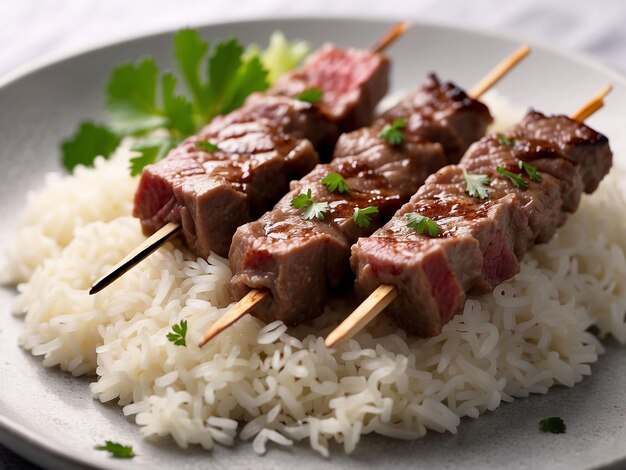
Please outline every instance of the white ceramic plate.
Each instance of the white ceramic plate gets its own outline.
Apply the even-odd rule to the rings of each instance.
[[[10,307],[15,291],[4,287],[0,291],[0,442],[30,460],[47,468],[197,468],[209,466],[217,468],[325,468],[329,463],[304,445],[286,450],[272,448],[265,457],[257,457],[248,444],[206,452],[198,448],[180,450],[168,439],[149,441],[141,439],[138,427],[124,417],[117,406],[100,404],[92,399],[88,388],[89,379],[76,379],[63,372],[43,368],[38,360],[18,348],[16,340],[23,320],[10,316]],[[329,462],[342,468],[415,467],[434,468],[583,468],[626,465],[626,374],[623,367],[626,349],[610,344],[608,351],[592,368],[594,374],[573,389],[555,388],[546,396],[535,396],[504,405],[476,420],[464,419],[457,435],[431,433],[417,442],[403,442],[367,435],[355,453],[347,457],[336,446]],[[24,204],[26,191],[40,186],[44,172],[59,168],[58,144],[84,117],[101,118],[102,85],[114,65],[150,54],[164,67],[171,66],[171,33],[166,33],[98,49],[0,81],[0,247],[5,247],[15,230],[16,216]],[[616,87],[604,109],[590,120],[590,124],[610,136],[618,161],[626,156],[626,120],[621,112],[626,109],[626,78],[589,59],[536,45],[532,56],[497,88],[516,104],[550,112],[570,113],[609,81]],[[486,33],[418,23],[390,51],[393,61],[393,84],[396,89],[415,87],[431,69],[463,86],[470,86],[521,41]],[[235,35],[245,42],[265,42],[272,30],[281,29],[289,38],[302,37],[317,46],[326,41],[353,46],[368,46],[390,26],[391,22],[354,20],[302,19],[223,24],[204,27],[201,34],[211,41]],[[129,461],[114,461],[92,447],[108,438],[131,444],[141,456]],[[547,416],[563,416],[569,427],[565,435],[548,435],[537,432],[537,421]]]

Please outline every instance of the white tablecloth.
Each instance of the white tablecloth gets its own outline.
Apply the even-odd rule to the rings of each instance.
[[[626,72],[626,0],[314,0],[310,1],[290,0],[0,0],[0,76],[32,61],[46,60],[80,51],[94,46],[161,31],[216,22],[265,17],[269,18],[291,16],[356,16],[376,18],[398,18],[440,22],[457,25],[485,28],[517,35],[572,50],[586,52],[621,70]],[[29,468],[25,462],[0,446],[0,469]]]

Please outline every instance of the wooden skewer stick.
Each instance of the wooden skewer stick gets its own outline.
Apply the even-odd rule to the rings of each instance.
[[[329,334],[325,340],[325,347],[330,348],[338,342],[349,339],[366,326],[394,300],[397,296],[397,289],[392,285],[383,284],[378,287],[366,300],[337,327]]]
[[[340,342],[351,338],[368,324],[394,300],[398,294],[397,289],[392,285],[382,284],[372,292],[368,298],[355,310],[336,328],[329,334],[325,340],[325,347],[331,348]],[[607,85],[596,95],[577,111],[570,116],[574,120],[582,122],[598,110],[604,106],[604,99],[612,89],[612,85]]]
[[[605,86],[592,98],[574,113],[570,117],[575,120],[581,122],[585,121],[585,120],[604,106],[604,99],[612,90],[612,85],[609,84]]]
[[[144,242],[119,262],[113,269],[113,270],[92,284],[88,294],[96,294],[105,288],[155,251],[166,242],[180,233],[181,227],[177,224],[173,223],[169,223],[163,227],[152,235]],[[379,40],[369,49],[373,52],[378,53],[383,51],[391,45],[407,31],[410,25],[407,23],[397,23]]]
[[[182,228],[180,225],[170,222],[163,227],[128,254],[119,262],[115,265],[111,271],[96,281],[91,287],[89,291],[90,295],[98,293],[156,250],[170,239],[178,235]]]
[[[252,309],[257,304],[267,297],[268,293],[266,290],[253,289],[246,294],[237,304],[216,321],[202,337],[199,343],[200,348],[203,346],[209,341],[238,320]]]
[[[482,79],[470,90],[469,95],[474,99],[479,99],[483,94],[494,86],[505,76],[523,59],[532,51],[529,45],[524,44],[497,65]]]
[[[327,338],[326,343],[337,341],[351,330],[358,331],[366,325],[395,298],[397,294],[394,286],[380,286],[358,309]],[[494,85],[509,72],[524,58],[530,53],[530,46],[523,45],[506,58],[487,74],[472,91],[472,97],[476,99]],[[264,297],[254,297],[255,303],[250,305],[248,295],[242,299],[235,307],[213,325],[211,329],[203,335],[200,345],[203,345],[249,311],[253,306],[265,297],[264,291],[254,290],[249,293],[256,292]],[[383,38],[373,46],[371,50],[377,50],[381,47],[386,47],[401,34],[406,30],[406,24],[398,24]],[[236,312],[231,315],[232,311]]]
[[[394,25],[386,34],[370,47],[370,51],[375,53],[379,53],[383,51],[396,41],[400,37],[409,29],[410,25],[407,23],[402,22]]]

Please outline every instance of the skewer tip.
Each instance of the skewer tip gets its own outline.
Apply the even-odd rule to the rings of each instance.
[[[531,52],[531,47],[527,44],[523,44],[498,64],[482,79],[470,90],[469,95],[474,99],[478,99],[496,84],[505,76]]]
[[[580,122],[584,121],[604,106],[604,98],[612,91],[613,87],[611,84],[607,84],[595,95],[580,108],[574,113],[570,117],[573,119]]]
[[[182,229],[180,225],[175,223],[170,222],[164,226],[128,254],[120,261],[106,274],[94,282],[89,290],[89,295],[93,295],[101,291],[123,275],[129,270],[144,259],[169,240],[177,235]]]
[[[371,46],[370,50],[375,53],[379,53],[382,52],[392,44],[399,38],[404,35],[411,25],[406,22],[401,22],[393,25],[388,32],[373,45]]]

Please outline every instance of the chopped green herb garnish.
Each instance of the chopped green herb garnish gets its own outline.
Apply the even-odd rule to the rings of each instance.
[[[314,104],[321,103],[323,95],[323,89],[315,87],[310,88],[306,89],[294,97],[298,100],[308,102]]]
[[[566,433],[566,426],[562,418],[558,417],[551,417],[543,419],[539,422],[539,429],[543,432],[548,432],[556,434],[562,433]]]
[[[528,185],[521,176],[513,173],[507,170],[501,166],[497,166],[497,172],[505,176],[517,187],[523,189],[527,189]]]
[[[313,202],[305,211],[303,214],[303,219],[311,219],[316,218],[322,221],[325,217],[325,214],[328,210],[329,206],[327,202]]]
[[[511,147],[514,145],[515,141],[514,139],[511,139],[506,136],[502,134],[498,134],[497,139],[501,144],[507,146]]]
[[[438,224],[430,218],[425,216],[420,215],[416,213],[410,213],[406,214],[407,222],[407,227],[408,227],[416,231],[417,233],[427,235],[431,237],[435,237],[439,235],[441,230]]]
[[[326,187],[330,192],[335,192],[344,193],[350,191],[350,189],[347,183],[340,173],[333,172],[329,172],[321,181]]]
[[[219,150],[218,145],[212,142],[206,141],[200,141],[196,142],[196,147],[211,153],[211,152],[215,152]]]
[[[171,342],[178,346],[186,346],[187,320],[181,320],[181,322],[172,326],[172,332],[167,334],[167,339]]]
[[[109,452],[114,458],[133,458],[135,455],[132,446],[126,446],[107,440],[104,445],[99,445],[95,447],[96,450],[100,450]]]
[[[520,160],[519,163],[519,168],[524,170],[532,182],[541,182],[542,180],[541,176],[537,168],[530,164],[526,162]]]
[[[484,199],[488,197],[488,188],[490,184],[490,179],[486,175],[478,174],[472,174],[468,173],[464,168],[463,170],[463,174],[466,184],[466,190],[470,196],[479,198]]]
[[[225,114],[239,107],[251,93],[264,90],[270,85],[268,67],[273,77],[295,67],[308,51],[308,46],[303,42],[291,43],[273,36],[269,48],[264,51],[254,45],[247,53],[236,38],[216,43],[212,51],[208,43],[202,40],[195,29],[183,29],[174,35],[174,52],[178,73],[186,87],[187,95],[178,90],[179,79],[173,73],[160,71],[155,61],[148,57],[134,63],[123,64],[113,69],[106,86],[106,109],[110,119],[107,125],[85,122],[81,124],[76,134],[62,144],[63,166],[70,171],[78,164],[92,165],[96,156],[109,157],[124,137],[151,138],[150,145],[139,141],[133,149],[141,154],[133,159],[130,168],[133,175],[139,174],[145,166],[163,158],[169,149],[194,133],[217,115]],[[156,129],[167,135],[158,137],[153,136]],[[159,146],[154,143],[154,139],[161,139]]]
[[[136,142],[131,149],[134,152],[138,152],[140,155],[130,159],[130,172],[131,176],[135,176],[141,173],[144,167],[157,161],[165,157],[168,153],[176,144],[178,140],[170,138],[166,133],[165,135],[155,136],[141,139]]]
[[[405,136],[401,129],[406,127],[407,123],[406,119],[402,118],[396,118],[391,124],[387,124],[382,130],[379,134],[379,138],[386,140],[390,145],[399,145],[405,140]]]
[[[371,222],[371,218],[370,216],[374,214],[378,214],[378,208],[374,206],[370,206],[362,209],[357,207],[354,211],[353,219],[357,226],[364,228],[370,227]]]
[[[294,207],[299,209],[306,208],[302,216],[305,219],[309,219],[318,218],[319,220],[323,220],[325,216],[325,212],[327,212],[329,207],[327,202],[315,202],[313,198],[311,189],[308,189],[307,193],[302,193],[292,199],[291,204]]]
[[[301,193],[292,199],[291,204],[294,207],[298,209],[306,207],[313,203],[312,194],[311,188],[305,193]]]

